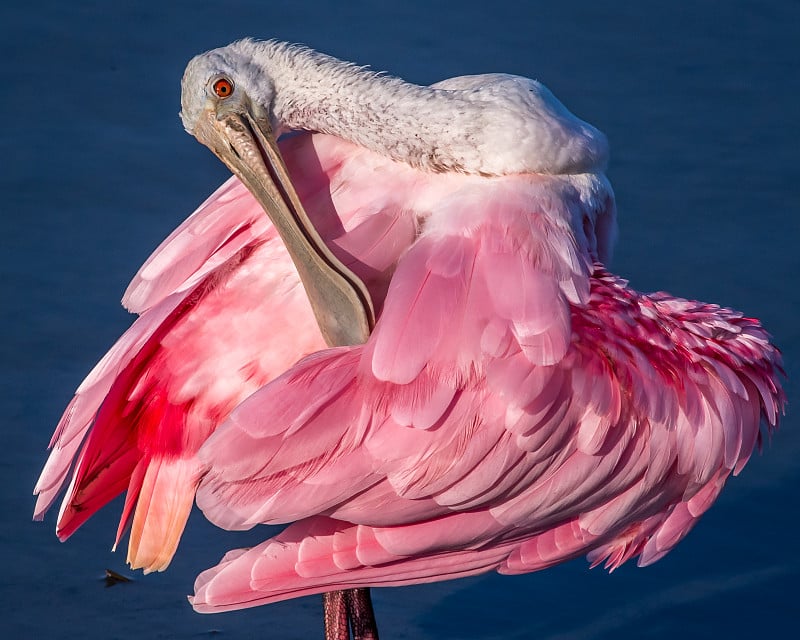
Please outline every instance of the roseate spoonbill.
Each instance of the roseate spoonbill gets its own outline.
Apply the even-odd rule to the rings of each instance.
[[[230,179],[149,258],[126,292],[125,305],[142,315],[80,386],[53,436],[51,455],[37,485],[37,518],[45,512],[72,471],[56,530],[65,539],[97,509],[124,490],[128,492],[116,540],[131,523],[128,560],[135,567],[161,571],[173,556],[194,497],[212,523],[238,530],[260,523],[292,523],[279,535],[250,550],[234,551],[197,578],[193,606],[203,612],[242,608],[306,594],[367,586],[419,583],[486,572],[517,573],[538,570],[583,554],[613,569],[634,556],[647,565],[673,549],[716,498],[728,477],[742,468],[761,438],[761,418],[773,429],[784,402],[779,354],[758,322],[728,309],[662,294],[642,295],[605,270],[616,228],[613,193],[603,173],[608,150],[602,133],[573,116],[542,84],[523,78],[497,74],[456,78],[424,88],[381,76],[298,46],[245,40],[192,59],[183,79],[182,116],[185,127],[224,160],[242,180]],[[280,142],[285,168],[273,140],[290,130],[303,132]],[[288,251],[260,210],[273,214]]]

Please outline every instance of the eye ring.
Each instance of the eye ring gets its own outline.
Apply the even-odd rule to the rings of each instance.
[[[220,77],[213,82],[212,89],[216,96],[222,99],[226,99],[232,95],[234,88],[233,82],[229,79],[225,77]]]

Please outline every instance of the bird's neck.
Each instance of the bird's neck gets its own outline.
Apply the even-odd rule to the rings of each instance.
[[[272,107],[274,117],[284,130],[309,130],[332,134],[399,161],[432,172],[449,171],[492,175],[503,173],[488,165],[479,150],[483,142],[479,107],[466,100],[456,92],[440,90],[408,83],[399,79],[381,75],[304,48],[272,42],[259,43],[260,49],[253,59],[273,81],[274,97]]]
[[[272,115],[281,129],[318,131],[335,135],[395,160],[431,172],[455,172],[493,176],[524,173],[567,174],[603,171],[608,145],[602,133],[572,115],[544,86],[527,79],[501,75],[455,78],[430,87],[418,86],[399,79],[381,75],[305,48],[283,43],[250,41],[240,46],[250,47],[251,60],[272,83]]]

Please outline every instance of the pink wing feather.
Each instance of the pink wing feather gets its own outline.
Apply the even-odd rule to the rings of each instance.
[[[129,561],[148,570],[164,569],[172,557],[192,504],[199,471],[195,455],[203,441],[239,402],[305,355],[325,346],[302,287],[282,243],[260,207],[237,179],[227,181],[153,253],[133,280],[122,301],[130,309],[142,314],[82,383],[56,429],[51,444],[52,451],[37,485],[36,519],[41,519],[72,474],[59,517],[56,533],[64,540],[107,501],[128,490],[117,538],[132,521]],[[333,249],[366,282],[377,305],[381,304],[397,257],[414,239],[416,221],[402,210],[396,198],[357,178],[359,169],[373,160],[354,146],[326,136],[299,135],[281,144],[292,177],[320,232]]]
[[[309,357],[243,402],[198,452],[205,469],[196,500],[208,518],[226,529],[295,520],[282,534],[250,550],[232,553],[198,578],[193,605],[202,613],[239,608],[332,589],[435,581],[495,569],[503,573],[534,571],[583,554],[612,568],[639,554],[643,563],[655,561],[675,545],[714,500],[728,476],[745,462],[758,438],[761,417],[773,427],[784,398],[778,383],[781,357],[757,322],[728,310],[660,295],[643,296],[590,262],[590,246],[537,204],[551,200],[526,197],[520,210],[509,198],[468,196],[454,210],[455,222],[430,219],[420,239],[402,256],[388,290],[383,312],[367,345],[325,351]],[[524,176],[506,180],[499,189],[515,185],[530,196]]]

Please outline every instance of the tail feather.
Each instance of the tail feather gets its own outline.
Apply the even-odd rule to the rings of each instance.
[[[123,535],[129,527],[134,512],[137,506],[144,479],[146,473],[150,462],[149,458],[142,458],[136,466],[131,476],[127,490],[123,511],[120,520],[113,549],[115,551]]]
[[[143,568],[145,573],[164,570],[171,562],[192,507],[199,474],[199,464],[194,458],[180,459],[151,459],[144,476],[133,520],[127,560],[133,569]]]

